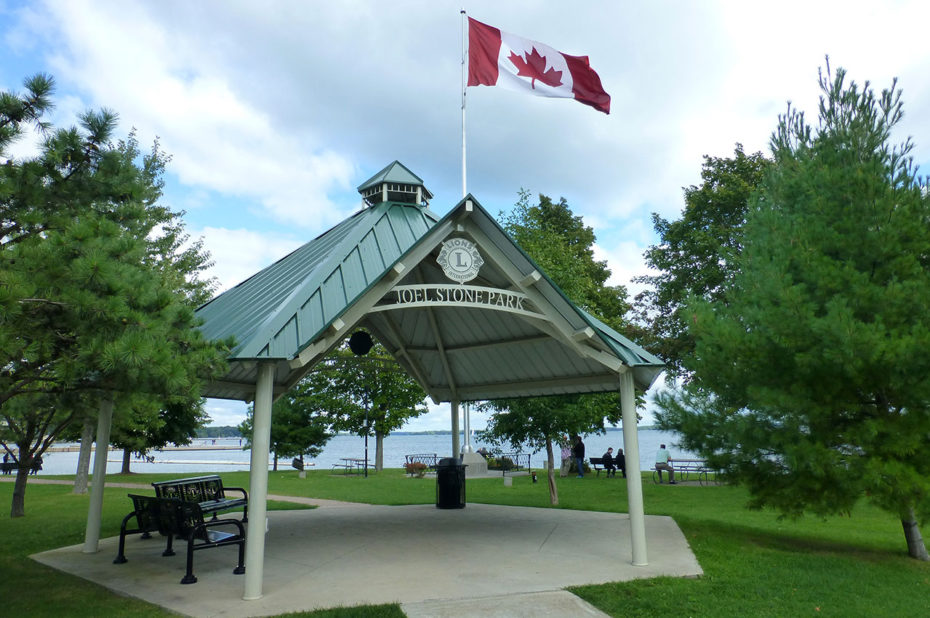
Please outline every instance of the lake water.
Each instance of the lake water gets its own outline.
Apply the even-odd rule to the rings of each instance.
[[[249,450],[193,450],[198,447],[205,448],[213,446],[239,446],[239,438],[218,438],[214,439],[195,439],[189,450],[152,452],[154,463],[132,462],[131,471],[139,473],[190,472],[215,472],[248,469],[251,455]],[[402,468],[406,454],[421,453],[435,453],[441,456],[449,456],[452,450],[451,435],[396,434],[384,438],[384,467],[389,468]],[[640,470],[653,470],[655,453],[661,443],[666,443],[674,458],[696,458],[697,456],[682,450],[676,446],[676,434],[652,429],[639,429]],[[365,449],[363,437],[344,435],[337,435],[329,441],[320,456],[308,461],[314,463],[312,469],[329,469],[342,458],[363,458]],[[79,452],[57,452],[44,454],[41,475],[75,474]],[[584,438],[587,457],[600,457],[609,447],[622,448],[622,431],[618,430],[601,435],[592,435]],[[121,470],[122,451],[109,451],[107,473],[114,474]],[[531,454],[531,466],[540,469],[546,458],[545,451]],[[375,461],[375,439],[369,438],[369,461]],[[279,469],[292,469],[288,459],[279,461]],[[487,445],[472,441],[474,450]],[[558,466],[559,451],[554,453]],[[460,444],[464,445],[464,437],[460,436]]]

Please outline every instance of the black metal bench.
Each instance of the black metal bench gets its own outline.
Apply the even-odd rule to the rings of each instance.
[[[603,470],[609,473],[604,463],[604,458],[600,457],[589,457],[589,463],[592,469],[596,472],[596,476],[599,476],[600,471]],[[614,473],[621,468],[616,464],[616,459],[612,459],[613,464],[614,468]]]
[[[9,475],[19,470],[19,462],[15,461],[0,462],[0,471],[4,475]],[[36,459],[30,468],[29,474],[35,474],[42,469],[42,463],[41,459]]]
[[[422,453],[420,454],[409,454],[405,455],[405,470],[408,474],[419,475],[416,464],[423,464],[426,470],[436,470],[439,459],[437,453]]]
[[[218,513],[236,508],[243,507],[243,522],[248,522],[248,494],[244,488],[236,487],[224,487],[221,479],[217,474],[198,477],[155,482],[151,483],[155,489],[156,497],[160,498],[175,499],[185,502],[198,504],[203,513],[211,513],[216,520]],[[234,491],[241,492],[241,497],[226,497],[226,491]]]
[[[530,453],[500,453],[489,455],[488,462],[488,470],[500,470],[505,477],[509,471],[511,473],[522,472],[528,472],[530,467]]]
[[[135,509],[124,518],[121,526],[118,553],[113,564],[122,564],[128,561],[125,556],[125,535],[142,532],[144,539],[149,532],[157,531],[167,538],[167,546],[161,556],[167,557],[175,555],[172,545],[175,537],[187,540],[187,552],[186,573],[179,583],[184,584],[196,583],[197,579],[193,573],[193,552],[203,549],[232,545],[238,545],[238,562],[233,574],[242,574],[246,571],[244,565],[245,531],[241,521],[234,519],[215,519],[208,522],[204,521],[203,512],[197,503],[178,500],[129,494]],[[235,526],[236,533],[225,532],[215,529],[222,526]],[[138,527],[132,530],[126,527],[134,518]]]

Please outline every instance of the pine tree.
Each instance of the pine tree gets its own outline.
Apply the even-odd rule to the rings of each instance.
[[[840,68],[833,77],[828,68],[821,78],[819,125],[814,129],[794,108],[781,118],[771,143],[775,162],[748,214],[738,275],[726,293],[727,301],[694,305],[695,358],[687,364],[696,379],[684,397],[665,397],[661,424],[684,434],[683,446],[707,456],[749,487],[755,506],[772,505],[788,515],[848,513],[863,496],[901,519],[910,556],[928,560],[917,522],[930,514],[930,462],[923,455],[930,430],[930,359],[926,353],[930,332],[930,216],[930,195],[926,181],[918,177],[910,155],[911,141],[893,146],[890,135],[902,116],[901,92],[895,85],[876,96],[867,82],[861,89]]]
[[[209,259],[197,242],[185,249],[181,214],[158,204],[167,157],[156,144],[148,155],[141,153],[135,136],[113,142],[118,117],[110,110],[82,113],[78,127],[54,129],[41,121],[42,113],[51,107],[52,79],[42,75],[26,81],[26,94],[0,93],[0,156],[5,156],[8,145],[34,125],[45,135],[38,156],[21,160],[7,159],[0,169],[0,413],[4,421],[3,443],[17,445],[21,465],[13,495],[12,516],[24,515],[25,466],[43,453],[53,439],[77,417],[63,399],[76,393],[99,400],[113,392],[146,393],[170,405],[199,410],[201,381],[222,368],[227,343],[206,342],[196,328],[194,308],[209,292],[209,283],[198,279]]]

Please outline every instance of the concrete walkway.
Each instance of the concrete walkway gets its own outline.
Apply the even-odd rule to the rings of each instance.
[[[144,541],[137,534],[127,538],[127,564],[113,565],[118,543],[115,537],[101,540],[98,554],[82,554],[80,544],[32,556],[41,563],[97,583],[120,594],[139,598],[181,614],[193,616],[260,616],[330,607],[399,602],[407,616],[451,617],[478,614],[501,616],[603,616],[599,611],[562,589],[569,586],[661,576],[696,576],[703,573],[680,530],[670,517],[646,516],[646,529],[650,564],[644,567],[631,566],[629,517],[624,514],[473,504],[458,510],[440,510],[431,505],[377,506],[269,495],[269,499],[302,501],[320,506],[313,510],[269,512],[265,552],[263,598],[243,602],[243,578],[232,574],[237,552],[232,546],[196,552],[193,571],[200,581],[190,586],[178,584],[185,571],[184,543],[176,543],[177,556],[163,558],[164,541],[159,537]]]

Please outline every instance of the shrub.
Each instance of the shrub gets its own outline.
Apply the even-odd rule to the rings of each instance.
[[[404,466],[406,473],[422,478],[425,474],[427,469],[427,465],[421,462],[411,462],[409,463],[405,463]]]

